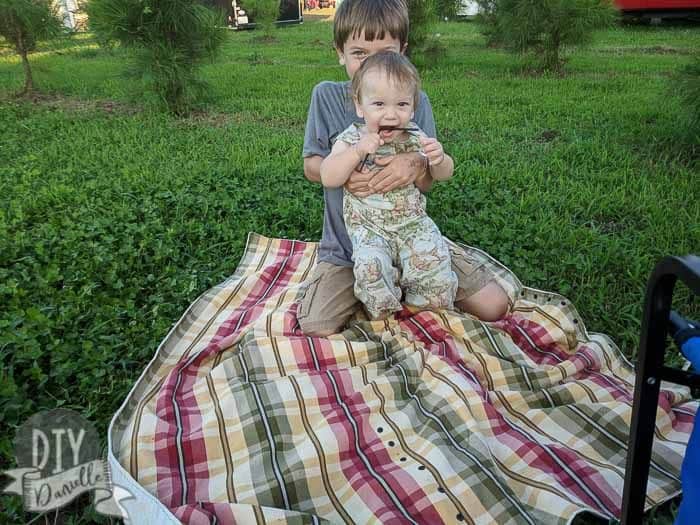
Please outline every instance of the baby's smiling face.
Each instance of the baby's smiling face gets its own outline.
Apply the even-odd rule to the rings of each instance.
[[[390,142],[405,135],[405,131],[395,130],[380,131],[380,127],[407,127],[414,115],[414,104],[415,86],[396,82],[385,73],[377,70],[367,71],[363,79],[359,99],[355,99],[355,104],[357,115],[365,120],[367,130],[371,133],[379,133],[384,142]]]

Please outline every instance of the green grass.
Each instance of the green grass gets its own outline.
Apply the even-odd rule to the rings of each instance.
[[[23,83],[21,64],[8,48],[0,48],[0,412],[0,470],[13,467],[12,441],[16,427],[37,410],[66,406],[82,412],[105,435],[108,422],[169,329],[196,296],[234,271],[250,230],[270,236],[315,240],[321,236],[322,190],[302,177],[301,147],[310,91],[319,80],[345,78],[331,48],[331,25],[315,22],[278,31],[276,44],[256,43],[254,33],[231,33],[218,61],[202,69],[212,88],[199,116],[182,121],[153,111],[154,102],[138,81],[126,76],[130,56],[126,50],[103,51],[88,34],[45,47],[31,58],[38,87],[50,95],[34,104],[10,98]],[[564,78],[523,73],[520,58],[486,47],[474,24],[450,23],[437,26],[447,53],[423,73],[424,88],[432,100],[440,137],[456,162],[456,177],[437,186],[429,197],[430,213],[448,237],[481,247],[511,268],[526,285],[561,292],[575,302],[589,330],[609,333],[627,356],[633,356],[638,343],[645,283],[656,261],[665,255],[697,252],[700,245],[699,147],[684,127],[684,110],[670,91],[672,74],[700,51],[700,27],[620,27],[598,34],[592,48],[569,55]],[[7,522],[26,520],[16,497],[1,496]],[[698,318],[700,309],[687,292],[678,294],[677,308]],[[83,502],[74,504],[78,517],[65,516],[68,523],[98,520]]]

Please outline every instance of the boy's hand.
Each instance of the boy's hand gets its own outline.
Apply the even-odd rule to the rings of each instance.
[[[422,145],[424,153],[428,159],[430,165],[435,166],[439,165],[445,159],[444,150],[441,144],[437,139],[428,137],[421,137],[420,141]]]
[[[375,173],[368,185],[372,193],[385,193],[397,188],[403,187],[414,183],[416,179],[425,172],[425,157],[419,153],[404,153],[396,155],[383,157],[375,159],[375,165],[383,167],[380,172]]]
[[[344,186],[352,194],[359,198],[363,198],[376,193],[367,186],[373,175],[365,165],[361,171],[355,170],[351,173],[350,177]]]
[[[378,133],[367,133],[363,134],[358,143],[355,145],[356,151],[363,160],[366,155],[374,154],[377,150],[384,142],[380,137]]]

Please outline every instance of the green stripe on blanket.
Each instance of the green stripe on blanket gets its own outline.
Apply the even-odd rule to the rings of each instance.
[[[464,246],[471,256],[487,263],[514,301],[510,316],[491,324],[451,312],[404,312],[395,320],[369,322],[359,314],[344,332],[327,338],[309,338],[300,333],[295,306],[315,260],[317,244],[266,238],[252,233],[236,274],[197,299],[160,346],[155,357],[115,421],[113,432],[114,454],[129,473],[185,523],[266,523],[272,520],[289,523],[569,523],[578,512],[589,511],[608,519],[620,513],[634,377],[632,369],[608,337],[587,332],[573,305],[559,295],[523,287],[509,271],[482,252]],[[657,504],[678,493],[680,466],[697,407],[686,389],[663,385],[646,505]]]

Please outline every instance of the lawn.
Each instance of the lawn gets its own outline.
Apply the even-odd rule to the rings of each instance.
[[[31,58],[42,96],[32,103],[10,97],[23,83],[21,64],[7,47],[0,47],[0,417],[0,471],[14,466],[12,441],[16,427],[37,410],[61,407],[76,409],[93,422],[105,438],[108,422],[172,325],[199,294],[235,271],[249,231],[277,237],[317,240],[322,232],[322,189],[304,180],[301,153],[306,112],[312,87],[321,80],[343,80],[344,74],[331,49],[332,25],[318,21],[277,31],[275,43],[261,43],[252,32],[230,33],[220,59],[202,69],[211,89],[199,112],[183,120],[158,113],[140,81],[128,76],[129,52],[122,49],[102,50],[89,33],[44,47]],[[684,110],[672,91],[672,74],[700,51],[700,26],[622,26],[597,34],[592,48],[569,55],[564,77],[538,75],[523,69],[519,58],[488,47],[473,23],[443,23],[436,27],[447,50],[422,70],[424,87],[433,104],[440,139],[457,164],[453,180],[438,184],[429,196],[429,211],[446,236],[484,249],[514,271],[527,286],[561,292],[576,304],[589,330],[610,334],[627,357],[636,355],[646,280],[658,258],[697,252],[700,245],[700,147],[686,130]],[[23,521],[19,498],[2,496],[3,521]],[[700,318],[699,303],[681,290],[675,301],[681,312]],[[65,519],[85,524],[96,518],[82,500],[72,506],[81,517]]]

